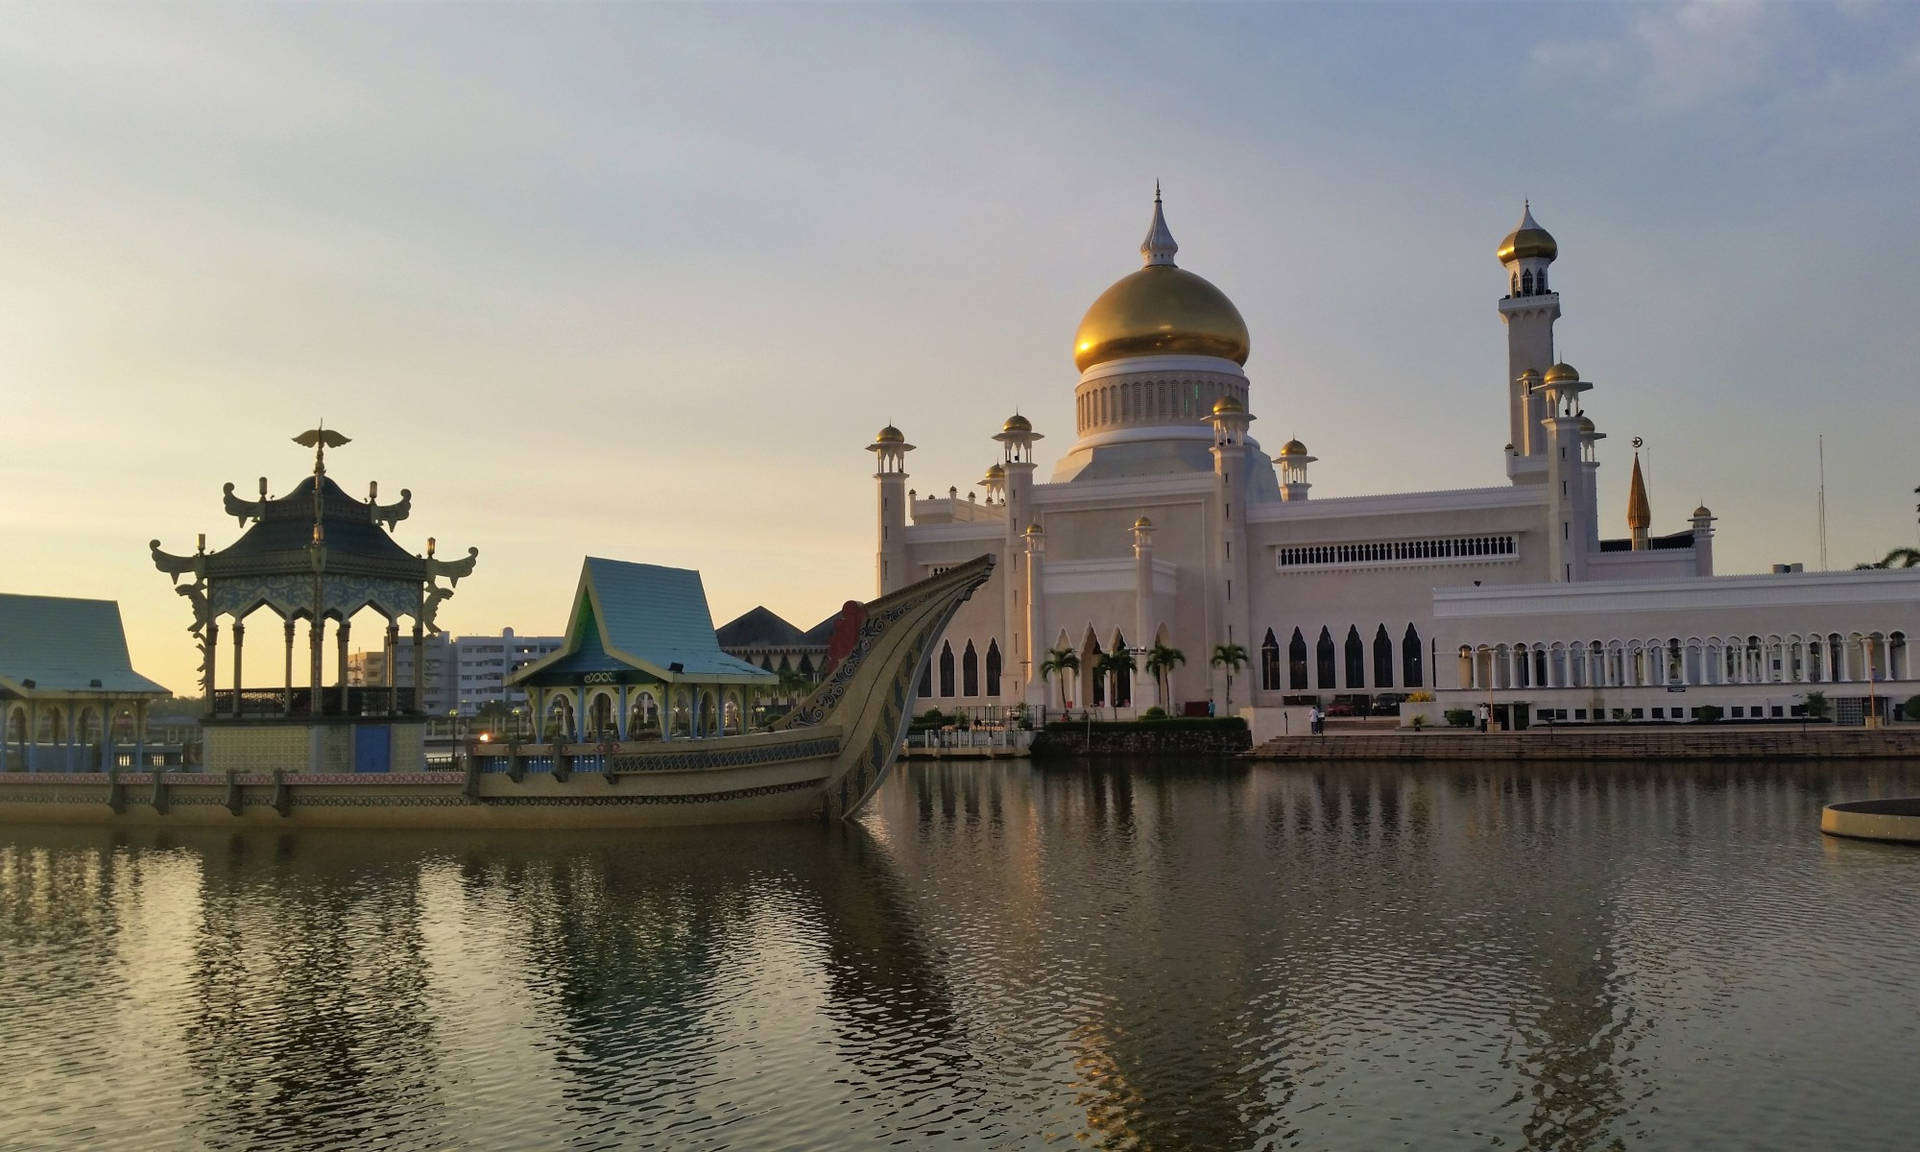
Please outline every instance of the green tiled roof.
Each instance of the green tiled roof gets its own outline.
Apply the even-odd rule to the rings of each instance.
[[[136,673],[131,666],[118,604],[113,601],[7,594],[0,594],[0,684],[17,693],[113,692],[166,694],[168,689]]]
[[[700,573],[692,570],[590,557],[585,560],[566,641],[559,652],[525,669],[513,679],[520,682],[544,673],[543,682],[556,673],[596,671],[606,669],[610,662],[641,670],[663,681],[772,682],[774,675],[725,653],[718,645]]]

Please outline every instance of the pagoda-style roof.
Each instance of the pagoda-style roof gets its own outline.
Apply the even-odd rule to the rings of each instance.
[[[115,601],[0,593],[0,696],[32,697],[86,695],[167,695],[168,689],[132,670],[119,608]]]
[[[315,544],[324,545],[328,570],[424,581],[426,559],[412,554],[395,542],[379,522],[383,508],[371,500],[355,500],[326,475],[305,477],[285,496],[243,505],[229,499],[229,513],[255,516],[254,522],[236,542],[206,557],[206,574],[213,578],[286,570],[310,571],[309,550]]]
[[[588,557],[583,564],[565,641],[559,650],[508,678],[510,684],[569,685],[581,683],[590,674],[620,682],[642,683],[771,684],[774,675],[724,652],[718,643],[700,574],[693,570]]]

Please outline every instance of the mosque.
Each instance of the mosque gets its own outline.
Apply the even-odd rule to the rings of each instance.
[[[1654,534],[1650,497],[1635,453],[1623,537],[1607,537],[1596,491],[1602,433],[1583,405],[1592,384],[1554,353],[1561,298],[1549,282],[1558,244],[1527,208],[1497,249],[1506,291],[1496,307],[1506,334],[1504,484],[1488,488],[1344,496],[1314,494],[1308,445],[1290,439],[1271,457],[1251,433],[1258,397],[1245,368],[1252,342],[1244,317],[1220,288],[1181,266],[1157,191],[1139,268],[1115,282],[1088,307],[1074,338],[1076,436],[1044,480],[1037,478],[1039,429],[1016,413],[993,435],[998,457],[970,494],[922,495],[907,487],[907,435],[890,424],[868,446],[878,465],[877,589],[883,594],[986,551],[999,557],[993,579],[956,615],[920,681],[921,706],[953,710],[1027,707],[1216,713],[1307,705],[1378,712],[1416,691],[1435,695],[1434,710],[1489,703],[1513,723],[1700,719],[1793,717],[1816,691],[1854,723],[1918,692],[1906,642],[1920,620],[1920,570],[1714,574],[1715,516],[1697,506],[1677,531]],[[1144,654],[1159,644],[1186,656],[1163,677],[1144,672]],[[1094,671],[1102,653],[1126,653],[1138,670]],[[1245,652],[1245,666],[1211,662],[1222,645]],[[1078,670],[1058,671],[1062,649],[1078,657]]]

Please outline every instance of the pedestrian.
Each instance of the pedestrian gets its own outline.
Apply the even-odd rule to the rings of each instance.
[[[1477,706],[1479,732],[1484,733],[1489,731],[1490,715],[1490,706],[1483,703]]]
[[[1316,735],[1322,734],[1322,716],[1316,704],[1309,707],[1308,716],[1310,733]]]

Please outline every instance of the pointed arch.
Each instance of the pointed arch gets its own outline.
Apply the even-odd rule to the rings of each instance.
[[[1316,687],[1322,689],[1337,688],[1335,646],[1328,627],[1323,625],[1316,647]]]
[[[1280,653],[1278,641],[1272,629],[1268,627],[1260,647],[1261,688],[1269,692],[1278,690],[1282,687]]]
[[[952,698],[955,694],[955,660],[950,641],[943,641],[939,662],[939,676],[938,695],[943,698]]]
[[[1393,643],[1382,622],[1378,626],[1373,642],[1373,659],[1374,687],[1379,688],[1391,688],[1394,684],[1394,671],[1395,655]]]
[[[986,696],[997,697],[1002,694],[1002,657],[996,639],[990,640],[985,660],[986,678]]]
[[[1351,625],[1344,644],[1344,658],[1346,686],[1349,690],[1365,688],[1365,647],[1355,625]]]
[[[1423,656],[1421,639],[1414,625],[1410,621],[1402,640],[1402,685],[1410,689],[1424,686]]]
[[[1288,683],[1291,691],[1303,691],[1309,687],[1307,646],[1301,631],[1297,626],[1293,631],[1288,648]]]
[[[1133,671],[1131,663],[1122,663],[1114,679],[1113,692],[1113,704],[1117,707],[1131,706],[1131,683]],[[1113,651],[1124,656],[1128,654],[1129,648],[1124,634],[1116,630],[1113,639]]]
[[[1094,670],[1103,651],[1090,625],[1085,634],[1080,655],[1083,698],[1088,706],[1094,708],[1104,707],[1106,703],[1106,691],[1105,678],[1097,674]]]
[[[967,697],[977,697],[980,693],[979,658],[972,640],[968,640],[963,653],[961,663],[961,674],[962,694]]]

